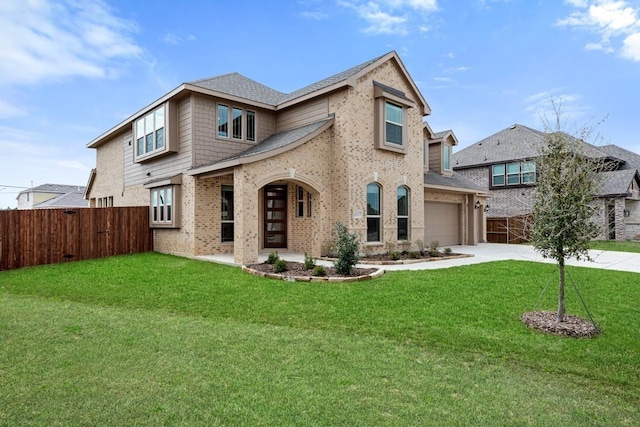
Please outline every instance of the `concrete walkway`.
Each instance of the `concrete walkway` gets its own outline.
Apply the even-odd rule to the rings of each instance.
[[[542,258],[531,246],[525,245],[489,244],[483,243],[476,246],[451,246],[452,252],[473,255],[469,257],[439,261],[423,262],[409,264],[381,265],[358,264],[358,267],[370,268],[375,267],[389,271],[402,270],[421,270],[447,268],[457,266],[476,264],[486,262],[504,260],[516,260],[555,263],[555,260]],[[578,261],[571,259],[567,261],[567,265],[640,273],[640,253],[634,253],[592,250],[590,254],[594,261]],[[212,255],[208,256],[197,256],[196,259],[206,260],[231,265],[239,265],[234,263],[232,255]],[[284,260],[303,262],[304,254],[279,252],[279,256]],[[268,253],[261,253],[258,260],[262,262],[267,259]],[[332,265],[332,262],[318,260],[317,264]]]

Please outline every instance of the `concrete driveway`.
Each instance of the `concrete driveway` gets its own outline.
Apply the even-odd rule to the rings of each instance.
[[[381,266],[386,270],[390,271],[397,270],[419,270],[445,268],[456,266],[475,264],[485,262],[504,260],[516,260],[542,262],[555,264],[555,260],[545,259],[529,245],[517,245],[482,243],[475,246],[452,246],[451,248],[454,253],[470,254],[474,257],[410,264]],[[624,271],[640,273],[640,253],[633,253],[593,250],[589,252],[594,261],[577,261],[573,259],[567,260],[567,265]]]

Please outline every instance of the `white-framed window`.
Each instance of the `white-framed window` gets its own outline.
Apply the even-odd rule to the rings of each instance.
[[[406,154],[408,147],[408,109],[414,106],[414,102],[406,97],[404,92],[374,81],[374,132],[375,148]]]
[[[152,224],[171,224],[173,220],[173,186],[167,186],[165,187],[155,188],[151,190]]]
[[[232,185],[221,185],[221,242],[234,242],[234,191]]]
[[[382,217],[381,212],[381,196],[382,190],[379,184],[374,182],[367,185],[366,190],[367,212],[367,242],[381,242],[381,221]]]
[[[216,108],[217,116],[217,128],[216,135],[220,138],[229,138],[237,140],[243,140],[251,142],[256,142],[256,112],[235,106],[230,106],[226,104],[219,103]]]
[[[409,227],[410,197],[409,189],[405,186],[399,186],[397,189],[397,240],[402,241],[409,241]]]
[[[446,144],[447,143],[443,143],[443,169],[446,170],[451,170],[451,163],[450,165],[451,157],[451,150],[452,150],[451,146]]]
[[[165,151],[166,141],[165,135],[166,121],[166,104],[164,104],[135,121],[135,137],[136,145],[135,150],[136,158],[143,157],[156,153]]]
[[[535,184],[536,178],[536,174],[535,161],[531,160],[529,161],[504,163],[492,165],[491,170],[491,187],[497,187],[527,185]]]

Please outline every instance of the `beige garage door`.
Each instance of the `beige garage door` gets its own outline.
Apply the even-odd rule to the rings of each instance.
[[[425,202],[425,244],[428,246],[431,242],[435,240],[439,241],[440,246],[452,245],[456,245],[460,244],[460,213],[459,204],[449,203]]]

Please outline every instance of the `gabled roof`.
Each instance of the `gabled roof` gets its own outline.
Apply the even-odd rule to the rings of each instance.
[[[328,93],[347,86],[354,85],[358,78],[384,63],[391,60],[395,62],[418,99],[422,115],[427,115],[431,113],[431,109],[412,79],[395,51],[388,53],[309,85],[288,94],[283,93],[236,73],[232,73],[214,77],[184,83],[134,114],[87,144],[87,148],[97,148],[108,138],[121,132],[130,125],[132,121],[152,110],[163,103],[185,92],[197,92],[212,96],[225,97],[259,107],[276,111],[320,95]]]
[[[519,124],[515,124],[507,128],[453,154],[452,158],[454,170],[517,160],[532,159],[539,156],[545,146],[545,133]],[[596,159],[611,159],[611,156],[592,145],[582,141],[584,154],[588,157]],[[564,134],[569,138],[576,140],[572,135]]]
[[[603,172],[601,173],[602,181],[598,184],[599,189],[595,192],[598,197],[610,197],[631,196],[630,187],[634,179],[640,184],[640,176],[636,169],[630,169],[628,170],[622,170]]]
[[[618,169],[624,170],[635,169],[640,171],[640,155],[634,152],[625,149],[614,144],[610,144],[599,147],[600,150],[614,157],[624,160],[626,162]]]
[[[260,143],[244,151],[224,159],[190,169],[187,173],[190,175],[198,175],[212,172],[236,166],[241,164],[245,164],[271,157],[299,146],[318,135],[330,127],[333,123],[334,119],[333,117],[275,134],[266,139]]]
[[[84,187],[74,187],[77,189],[74,191],[69,193],[61,194],[53,198],[43,202],[33,205],[33,209],[50,208],[75,207],[88,207],[88,201],[84,197]]]
[[[19,194],[31,192],[46,193],[62,194],[71,193],[79,191],[81,192],[85,190],[83,186],[72,185],[50,184],[43,184],[38,186],[27,189],[20,192]]]
[[[470,180],[462,176],[458,173],[454,171],[451,177],[441,175],[435,172],[431,172],[424,174],[424,180],[423,180],[425,187],[430,188],[451,190],[461,192],[488,195],[488,190],[479,186]]]

